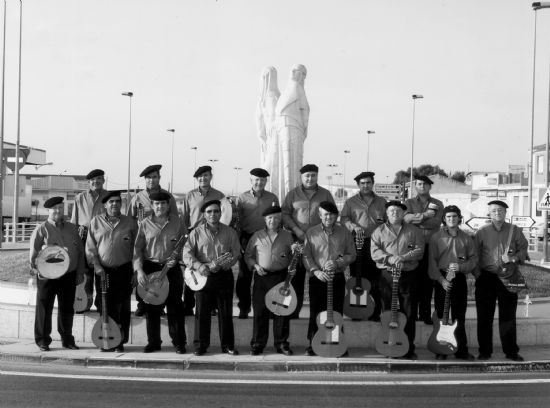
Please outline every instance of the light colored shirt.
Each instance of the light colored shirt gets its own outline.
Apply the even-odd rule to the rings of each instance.
[[[340,216],[340,222],[344,225],[352,232],[357,225],[362,228],[365,234],[365,237],[369,238],[374,230],[380,225],[384,223],[387,219],[385,206],[386,202],[384,198],[374,194],[372,200],[369,204],[359,193],[346,200]]]
[[[272,240],[265,228],[254,233],[249,241],[244,255],[245,261],[250,270],[254,270],[254,265],[258,264],[265,270],[269,272],[278,271],[288,267],[292,258],[292,252],[291,247],[293,243],[292,233],[286,230],[280,229]]]
[[[384,269],[391,265],[394,265],[397,261],[397,256],[403,257],[402,268],[403,271],[409,271],[414,269],[418,266],[419,260],[423,257],[425,244],[424,237],[421,230],[412,224],[402,223],[401,227],[397,235],[390,226],[389,221],[378,227],[371,235],[371,257],[376,263],[378,268]]]
[[[213,188],[209,188],[206,192],[202,191],[199,187],[188,192],[183,201],[183,219],[185,226],[189,229],[195,228],[204,222],[203,214],[200,210],[201,206],[206,202],[213,200],[220,200],[225,197],[223,193]]]
[[[93,197],[91,190],[84,191],[76,195],[71,218],[71,223],[88,227],[93,217],[97,215],[104,214],[106,211],[104,206],[102,200],[108,193],[108,191],[102,189],[96,198]]]
[[[142,210],[143,218],[147,217],[153,213],[152,204],[150,197],[152,191],[146,190],[142,190],[132,197],[130,204],[127,208],[127,215],[133,217],[134,219],[138,219],[139,212],[138,210],[140,203],[142,206]],[[161,188],[156,192],[162,192],[170,194],[169,207],[169,212],[170,214],[178,216],[178,211],[177,206],[175,200],[171,194],[167,191]]]
[[[314,190],[314,194],[309,199],[303,186],[298,186],[290,191],[285,198],[282,208],[282,212],[283,222],[286,227],[290,229],[298,228],[305,232],[311,227],[321,223],[319,215],[319,204],[324,201],[335,202],[330,192],[326,189],[319,186]]]
[[[475,251],[474,240],[459,228],[456,236],[451,235],[447,227],[443,227],[431,236],[429,243],[429,267],[428,271],[430,276],[433,280],[439,280],[442,276],[440,271],[448,268],[451,263],[458,263],[459,267],[459,272],[466,274],[472,271],[477,264],[477,255]]]
[[[442,202],[430,196],[427,202],[423,203],[418,195],[416,197],[405,200],[405,205],[408,207],[404,217],[404,221],[415,225],[422,230],[427,245],[429,243],[429,239],[434,233],[438,231],[442,223],[442,219],[444,206]],[[434,204],[438,206],[435,216],[427,218],[422,214],[427,211],[430,203]]]
[[[279,201],[276,195],[268,191],[257,192],[250,190],[239,195],[236,201],[239,215],[239,225],[240,229],[250,235],[257,231],[262,230],[265,226],[264,219],[262,215],[263,211],[273,206],[279,206]]]
[[[86,255],[89,264],[102,266],[110,268],[114,268],[132,261],[133,255],[134,245],[137,233],[137,225],[136,220],[131,217],[122,215],[114,225],[109,222],[106,213],[93,218],[88,232],[88,236],[86,242]]]

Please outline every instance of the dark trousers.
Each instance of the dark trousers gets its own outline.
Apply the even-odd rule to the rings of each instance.
[[[434,287],[434,282],[430,277],[428,273],[429,263],[428,244],[425,247],[423,258],[421,259],[417,268],[417,294],[412,308],[415,319],[418,313],[419,319],[424,320],[431,317],[431,304]]]
[[[413,352],[415,348],[414,344],[416,328],[416,317],[413,311],[413,305],[415,294],[417,274],[417,269],[409,271],[402,271],[398,284],[398,288],[399,310],[405,315],[407,320],[404,331],[408,338],[409,342],[409,352]],[[380,280],[380,289],[382,300],[382,311],[391,311],[392,289],[392,275],[390,271],[386,270],[382,270]]]
[[[251,341],[251,347],[263,350],[267,344],[269,333],[269,319],[273,318],[273,330],[274,344],[275,348],[279,348],[283,346],[288,346],[289,328],[289,320],[288,316],[277,316],[270,312],[265,303],[265,296],[268,291],[276,285],[284,281],[287,273],[286,269],[279,271],[271,272],[264,276],[261,276],[256,273],[254,277],[253,296],[254,319],[253,320],[253,335]]]
[[[76,271],[69,272],[57,279],[37,279],[37,289],[34,330],[35,342],[38,346],[47,345],[51,344],[52,318],[52,313],[55,299],[57,295],[58,305],[57,328],[64,345],[73,344],[74,340],[72,333],[74,310],[73,305],[74,305],[76,281]]]
[[[238,306],[241,312],[244,312],[248,314],[251,308],[252,299],[251,298],[251,286],[253,274],[244,260],[244,256],[239,259],[239,274],[236,283],[235,293],[238,299]],[[241,232],[240,243],[244,251],[252,235],[245,232]]]
[[[452,288],[450,294],[450,316],[452,320],[457,322],[457,326],[455,330],[455,335],[458,347],[455,354],[464,354],[468,352],[467,338],[465,328],[465,319],[467,307],[467,284],[466,275],[458,272],[452,282]],[[440,284],[436,281],[435,285],[434,302],[438,318],[442,319],[443,315],[446,292]],[[442,275],[446,275],[446,271],[441,271]]]
[[[232,308],[234,278],[231,270],[216,272],[210,275],[204,288],[195,292],[196,302],[195,324],[194,335],[194,346],[196,350],[207,350],[210,344],[211,320],[211,311],[213,306],[217,304],[218,312],[218,325],[220,341],[222,349],[234,347],[234,334]]]
[[[131,299],[133,271],[132,263],[130,262],[114,268],[103,267],[108,277],[108,285],[106,298],[108,315],[118,324],[121,329],[122,339],[121,344],[127,343],[129,339],[129,332],[131,316]],[[98,292],[98,297],[102,300],[101,286]],[[96,280],[101,285],[101,277],[97,275]]]
[[[370,252],[370,239],[365,239],[364,244],[361,250],[357,251],[357,257],[355,262],[350,265],[350,271],[352,278],[359,276],[368,280],[371,285],[370,293],[375,301],[375,307],[372,315],[368,320],[378,320],[380,315],[381,307],[381,299],[379,287],[380,271],[376,266],[376,263],[372,260]]]
[[[309,318],[307,337],[310,343],[318,329],[316,321],[317,315],[323,311],[327,310],[327,283],[321,281],[313,275],[309,280],[310,315]],[[343,308],[345,293],[345,278],[343,273],[338,273],[334,275],[333,282],[333,310],[343,315]]]
[[[167,276],[169,284],[169,292],[165,304],[157,305],[145,304],[146,326],[147,331],[148,343],[154,346],[160,346],[162,342],[160,334],[160,317],[165,305],[167,310],[168,328],[172,343],[176,347],[186,345],[185,320],[182,298],[183,288],[183,277],[179,265],[168,270]],[[153,262],[145,261],[143,267],[144,271],[147,275],[162,270],[163,265]]]
[[[504,286],[496,274],[486,271],[482,271],[476,282],[475,294],[477,315],[477,334],[480,354],[491,355],[493,350],[493,321],[497,300],[499,309],[499,330],[502,347],[505,354],[513,354],[518,353],[519,349],[516,338],[516,314],[518,298],[517,294],[509,292]]]

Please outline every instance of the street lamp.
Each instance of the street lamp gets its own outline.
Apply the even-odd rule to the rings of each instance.
[[[367,169],[365,170],[369,171],[370,167],[369,167],[370,149],[370,136],[371,134],[375,134],[375,131],[371,130],[368,130],[367,133]]]
[[[409,198],[412,198],[413,191],[413,177],[414,155],[414,148],[415,126],[415,110],[416,100],[419,99],[423,99],[423,95],[414,94],[412,95],[413,103],[413,110],[412,129],[412,133],[411,154],[411,158],[410,179],[409,194]]]
[[[131,155],[131,145],[132,123],[132,102],[133,92],[124,92],[120,95],[129,97],[129,127],[128,150],[128,164],[127,187],[127,199],[129,203],[130,197],[130,189]]]
[[[236,185],[235,195],[238,195],[238,172],[243,169],[239,167],[235,167],[233,168],[235,171],[236,183],[235,187]]]
[[[21,67],[22,45],[22,0],[20,0],[20,9],[19,52],[18,75],[18,97],[17,120],[17,134],[15,154],[14,183],[14,201],[12,222],[13,242],[16,242],[16,237],[18,216],[19,194],[19,161],[20,139],[21,95]]]
[[[172,139],[171,158],[171,176],[170,189],[170,193],[173,193],[173,175],[174,155],[174,137],[175,129],[167,129],[167,132],[170,132],[172,135]]]
[[[195,171],[197,167],[197,152],[198,148],[197,146],[193,146],[192,148],[191,146],[191,150],[194,150],[194,170],[192,171]],[[196,188],[196,178],[193,178],[194,187],[192,188]]]
[[[346,179],[346,161],[347,155],[351,153],[351,151],[349,150],[344,150],[344,159],[343,176],[343,186],[345,189]]]

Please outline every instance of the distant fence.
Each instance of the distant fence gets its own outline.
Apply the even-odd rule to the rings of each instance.
[[[21,223],[16,223],[16,227],[14,232],[13,223],[4,223],[4,242],[29,242],[33,231],[38,224],[37,222],[25,222]]]

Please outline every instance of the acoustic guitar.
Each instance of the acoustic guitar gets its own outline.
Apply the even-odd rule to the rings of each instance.
[[[312,347],[314,352],[318,355],[324,357],[339,357],[346,353],[347,349],[347,343],[343,329],[343,317],[337,312],[333,310],[333,276],[331,272],[330,280],[327,283],[327,310],[318,314],[316,321],[318,329],[312,341]]]
[[[119,345],[122,340],[121,332],[117,323],[108,315],[107,298],[108,279],[107,275],[104,271],[101,275],[101,286],[102,308],[101,318],[96,321],[92,330],[92,342],[99,348],[105,350],[109,350]]]
[[[83,278],[81,282],[76,285],[75,290],[75,298],[73,306],[75,312],[80,313],[89,310],[92,304],[93,300],[93,296],[86,291],[86,284],[89,279],[87,275],[83,273]]]
[[[293,252],[293,256],[289,265],[287,275],[284,281],[274,286],[266,293],[265,298],[266,307],[273,313],[278,316],[289,316],[294,312],[297,306],[297,295],[291,283],[292,276],[289,272],[295,271],[301,255],[303,251],[303,244],[295,244]]]
[[[354,320],[367,320],[372,314],[374,312],[375,304],[373,297],[369,292],[371,288],[371,284],[367,279],[361,278],[360,272],[363,266],[363,255],[360,254],[364,244],[364,233],[356,234],[355,235],[355,243],[357,251],[356,266],[356,276],[347,280],[346,285],[346,292],[344,300],[344,306],[343,311],[345,315]]]
[[[451,288],[450,290],[446,291],[444,305],[444,309],[442,319],[439,319],[437,311],[434,311],[432,316],[433,322],[433,330],[428,340],[427,346],[430,351],[436,354],[445,355],[454,354],[457,350],[458,347],[456,338],[454,333],[458,323],[450,321],[449,316]],[[451,282],[455,276],[455,272],[451,271],[447,273],[446,279]]]
[[[375,344],[376,350],[381,354],[388,357],[401,357],[408,353],[409,347],[409,342],[404,330],[406,323],[406,316],[402,313],[398,311],[398,284],[401,273],[401,267],[391,266],[392,280],[392,288],[391,311],[386,311],[381,314],[381,329],[377,337]]]
[[[196,291],[203,289],[207,282],[208,277],[203,275],[190,266],[185,268],[183,274],[185,283],[191,290]],[[228,252],[225,252],[213,262],[213,267],[219,266],[223,266],[231,262],[232,258],[232,254]]]

